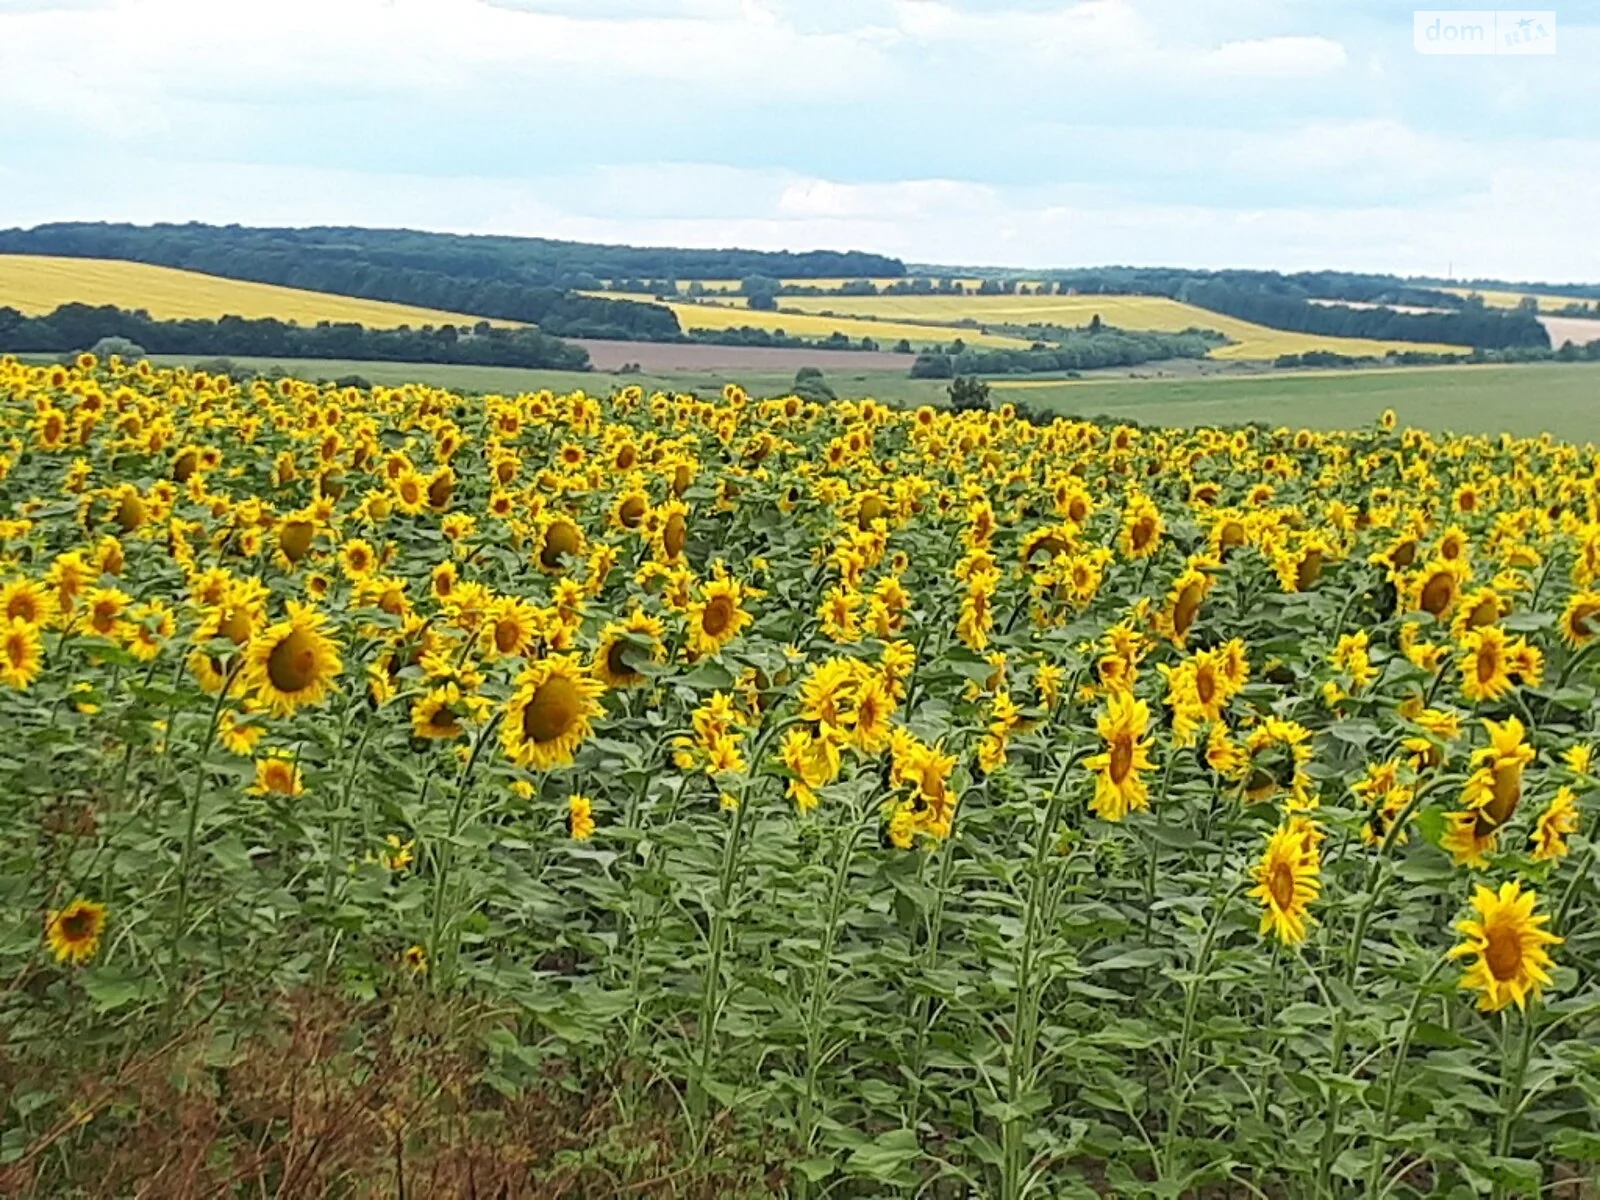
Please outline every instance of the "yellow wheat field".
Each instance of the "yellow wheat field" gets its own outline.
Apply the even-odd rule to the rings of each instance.
[[[1515,308],[1525,298],[1531,297],[1537,300],[1540,312],[1558,312],[1569,304],[1585,302],[1577,298],[1536,293],[1462,288],[1443,288],[1439,290],[1463,297],[1480,296],[1486,306],[1498,308]]]
[[[1320,349],[1356,356],[1385,354],[1388,350],[1465,351],[1466,347],[1324,336],[1272,329],[1162,297],[1128,295],[968,296],[872,296],[782,297],[783,306],[810,311],[827,308],[865,317],[930,322],[951,322],[969,318],[988,324],[1050,323],[1072,327],[1088,323],[1097,313],[1105,323],[1131,330],[1178,331],[1191,327],[1215,330],[1231,338],[1233,343],[1213,351],[1212,358],[1234,360],[1266,359]]]
[[[195,272],[117,260],[16,255],[0,255],[0,306],[11,306],[29,315],[48,313],[63,304],[75,302],[147,310],[154,319],[213,319],[233,315],[249,319],[275,318],[307,325],[323,321],[359,323],[370,328],[392,328],[401,325],[475,324],[482,317],[218,277]]]
[[[1031,344],[1024,339],[960,327],[935,319],[918,322],[874,318],[870,315],[831,317],[819,315],[825,310],[854,312],[852,297],[828,296],[822,297],[782,297],[779,302],[786,308],[809,310],[801,313],[752,310],[741,299],[724,301],[713,299],[697,304],[666,303],[685,331],[700,329],[719,330],[748,326],[768,330],[782,330],[787,334],[810,338],[825,338],[836,332],[853,339],[872,337],[885,349],[902,338],[914,345],[946,344],[958,337],[971,346],[1025,349]],[[587,294],[611,298],[641,300],[642,296],[597,292]]]

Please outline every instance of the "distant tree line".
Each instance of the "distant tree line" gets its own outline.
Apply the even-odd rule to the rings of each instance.
[[[913,378],[955,378],[963,376],[1042,373],[1085,370],[1118,366],[1133,366],[1152,361],[1176,358],[1201,358],[1226,339],[1215,333],[1192,331],[1181,334],[1130,332],[1103,326],[1096,332],[1069,330],[1058,348],[1007,349],[965,348],[954,354],[929,352],[918,355],[909,372]]]
[[[1531,346],[1519,346],[1496,349],[1476,349],[1469,353],[1445,353],[1421,351],[1392,351],[1380,358],[1375,356],[1353,356],[1325,350],[1314,350],[1299,354],[1280,355],[1274,361],[1275,366],[1281,368],[1314,367],[1350,367],[1381,364],[1413,366],[1443,365],[1459,363],[1502,364],[1544,362],[1600,362],[1600,339],[1581,346],[1567,339],[1559,348]]]
[[[1522,309],[1496,309],[1471,304],[1449,312],[1409,313],[1386,307],[1358,308],[1342,304],[1313,304],[1305,293],[1285,287],[1210,279],[1193,281],[1180,290],[1176,298],[1203,308],[1277,329],[1335,337],[1358,337],[1383,340],[1450,343],[1488,349],[1522,346],[1549,347],[1549,335],[1535,313]]]
[[[775,277],[896,276],[905,273],[900,260],[859,252],[814,251],[801,253],[610,246],[536,238],[460,235],[337,227],[286,229],[178,224],[63,223],[0,231],[0,253],[112,258],[188,269],[219,276],[448,310],[497,319],[535,323],[551,335],[674,341],[681,332],[671,311],[659,305],[571,294],[602,288],[609,279],[720,279],[759,275]]]
[[[147,313],[67,303],[46,316],[28,317],[14,308],[0,306],[0,352],[49,353],[84,350],[106,338],[121,338],[151,354],[375,360],[420,363],[488,365],[575,370],[589,369],[588,351],[530,328],[493,326],[485,322],[470,327],[446,325],[375,330],[351,323],[321,323],[309,327],[272,319],[249,320],[231,315],[217,320],[154,320]]]

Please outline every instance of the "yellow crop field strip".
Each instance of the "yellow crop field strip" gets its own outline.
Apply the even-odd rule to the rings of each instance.
[[[1526,298],[1535,298],[1540,312],[1558,312],[1571,303],[1588,303],[1592,309],[1600,303],[1592,299],[1586,301],[1580,298],[1552,295],[1539,293],[1448,287],[1438,289],[1460,297],[1480,296],[1486,306],[1498,308],[1515,308]]]
[[[1192,327],[1215,330],[1232,339],[1233,343],[1213,351],[1212,358],[1228,360],[1266,359],[1320,349],[1352,355],[1381,356],[1391,349],[1462,353],[1466,347],[1324,336],[1272,329],[1163,297],[1129,295],[1021,296],[880,296],[783,297],[782,305],[808,311],[824,308],[856,315],[915,321],[951,322],[970,317],[987,325],[1045,323],[1072,326],[1086,325],[1097,314],[1106,323],[1130,330],[1178,331]]]
[[[358,323],[373,329],[442,324],[471,325],[484,318],[405,305],[217,277],[196,272],[118,260],[0,254],[0,306],[11,306],[28,315],[41,315],[72,302],[147,310],[156,320],[217,319],[228,314],[249,319],[274,318],[310,326],[322,321]]]
[[[944,346],[958,337],[971,346],[1024,349],[1031,344],[1026,340],[932,321],[916,322],[849,315],[838,317],[820,316],[823,310],[844,311],[849,305],[847,297],[780,297],[782,308],[808,308],[806,312],[761,311],[748,308],[742,301],[713,299],[698,304],[662,302],[676,314],[683,330],[705,329],[718,331],[748,326],[808,338],[825,338],[837,332],[855,340],[870,336],[886,350],[901,338],[918,347],[936,343]],[[588,293],[615,299],[645,299],[620,293]]]

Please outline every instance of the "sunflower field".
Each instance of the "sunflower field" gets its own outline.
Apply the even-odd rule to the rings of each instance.
[[[82,357],[71,367],[0,362],[0,1187],[7,1195],[711,1195],[1088,1197],[1587,1196],[1600,1143],[1600,946],[1594,745],[1600,573],[1600,464],[1593,450],[1552,441],[1437,437],[1394,422],[1336,435],[1268,428],[1162,430],[782,397],[553,393],[506,396],[233,379]],[[311,1042],[324,1069],[290,1075]]]

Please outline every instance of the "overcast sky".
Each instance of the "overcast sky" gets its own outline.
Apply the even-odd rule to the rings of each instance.
[[[1372,0],[302,0],[0,0],[0,227],[69,219],[378,225],[667,244],[876,249],[916,261],[1027,266],[1117,264],[1369,269],[1559,280],[1600,280],[1600,0],[1561,6],[1555,57],[1425,57],[1413,50],[1412,7]]]

